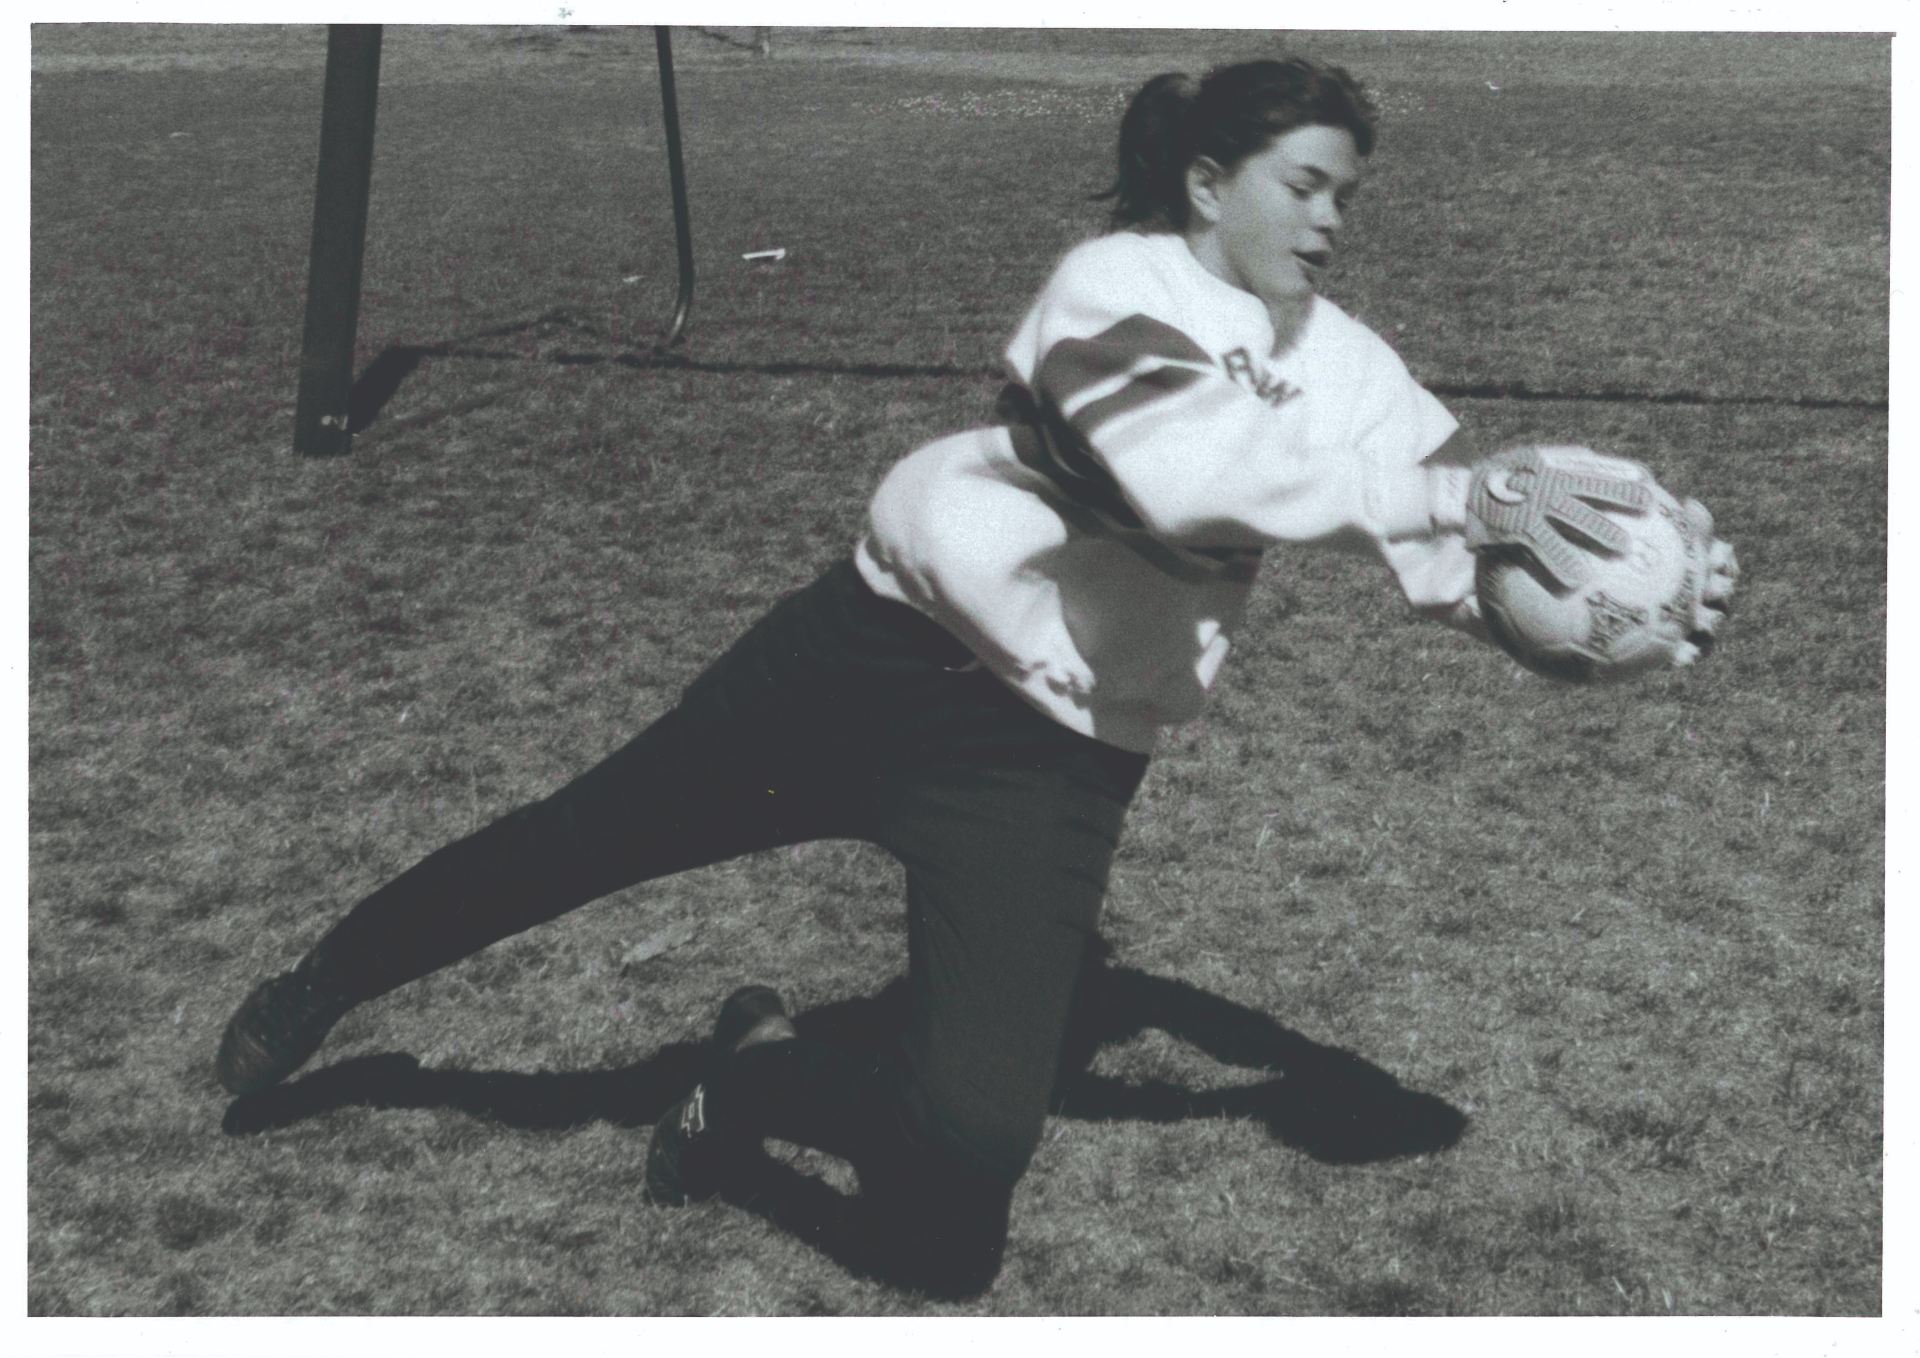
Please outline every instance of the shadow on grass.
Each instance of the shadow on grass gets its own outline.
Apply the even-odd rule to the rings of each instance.
[[[1232,1117],[1261,1122],[1275,1139],[1325,1163],[1361,1163],[1446,1149],[1458,1141],[1468,1119],[1437,1096],[1407,1089],[1385,1070],[1348,1051],[1319,1044],[1256,1011],[1189,984],[1105,963],[1088,969],[1081,983],[1054,1101],[1055,1114],[1080,1120],[1166,1122]],[[339,1108],[449,1108],[520,1130],[562,1130],[600,1121],[633,1128],[650,1126],[698,1079],[706,1055],[704,1043],[670,1043],[636,1065],[603,1071],[526,1073],[429,1069],[408,1054],[388,1053],[351,1059],[230,1105],[222,1126],[229,1135],[247,1135],[288,1126]],[[1226,1088],[1195,1090],[1164,1081],[1137,1083],[1096,1074],[1090,1070],[1099,1048],[1128,1040],[1151,1028],[1191,1044],[1223,1064],[1270,1073],[1268,1079]],[[871,996],[830,1003],[795,1017],[801,1034],[857,1050],[882,1051],[906,1022],[908,991],[902,979]]]
[[[1459,1141],[1468,1119],[1439,1097],[1405,1088],[1389,1073],[1354,1054],[1313,1041],[1254,1010],[1180,981],[1101,961],[1083,975],[1054,1102],[1056,1114],[1080,1120],[1170,1122],[1191,1118],[1238,1117],[1261,1123],[1274,1139],[1326,1163],[1361,1163],[1443,1150]],[[704,1043],[670,1043],[636,1065],[605,1071],[523,1073],[427,1070],[409,1055],[390,1053],[348,1060],[271,1091],[233,1102],[222,1125],[227,1134],[250,1136],[346,1107],[453,1109],[504,1126],[526,1130],[562,1130],[598,1121],[636,1129],[650,1126],[698,1080],[707,1055]],[[724,1197],[804,1241],[853,1273],[887,1283],[891,1266],[861,1222],[857,1200],[771,1156],[761,1156]],[[1191,1044],[1223,1064],[1264,1072],[1266,1079],[1225,1089],[1195,1090],[1167,1082],[1134,1083],[1095,1074],[1090,1069],[1100,1047],[1127,1040],[1151,1027]],[[883,1050],[906,1022],[907,984],[900,979],[872,996],[831,1003],[795,1017],[801,1034],[862,1050]]]
[[[1385,1070],[1350,1052],[1316,1043],[1261,1013],[1185,982],[1106,962],[1089,968],[1081,980],[1053,1104],[1056,1115],[1079,1120],[1167,1123],[1190,1119],[1240,1118],[1262,1123],[1272,1137],[1324,1163],[1361,1163],[1444,1150],[1457,1142],[1468,1123],[1465,1114],[1436,1096],[1407,1089]],[[1160,1030],[1229,1066],[1270,1073],[1267,1079],[1232,1087],[1198,1090],[1163,1081],[1139,1083],[1096,1074],[1090,1069],[1100,1048],[1129,1040],[1147,1029]],[[857,1049],[879,1049],[906,1023],[908,992],[902,979],[873,996],[821,1006],[796,1019],[803,1034]]]
[[[351,1058],[265,1092],[237,1099],[229,1106],[221,1127],[229,1135],[251,1135],[282,1128],[343,1108],[412,1109],[449,1109],[520,1130],[557,1131],[602,1121],[629,1128],[648,1128],[699,1079],[707,1056],[704,1043],[674,1043],[636,1065],[620,1069],[578,1072],[515,1072],[438,1070],[422,1067],[416,1057],[398,1052]]]
[[[1467,1126],[1466,1114],[1435,1095],[1405,1088],[1387,1071],[1350,1052],[1314,1042],[1264,1014],[1179,980],[1150,975],[1128,967],[1110,965],[1090,970],[1084,980],[1056,1101],[1058,1114],[1082,1120],[1168,1122],[1191,1118],[1237,1117],[1260,1122],[1275,1139],[1327,1163],[1362,1163],[1445,1150],[1457,1143]],[[1147,1029],[1157,1029],[1190,1044],[1224,1065],[1271,1072],[1271,1078],[1240,1086],[1198,1092],[1167,1082],[1133,1083],[1093,1074],[1089,1068],[1099,1047],[1126,1040]]]

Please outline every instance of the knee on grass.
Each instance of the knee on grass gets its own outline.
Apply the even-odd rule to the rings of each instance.
[[[937,1153],[912,1157],[883,1171],[862,1171],[861,1201],[879,1274],[890,1282],[942,1298],[959,1299],[986,1292],[1000,1272],[1007,1240],[1014,1182],[996,1174],[984,1174]]]
[[[898,1284],[951,1300],[977,1295],[990,1287],[1002,1267],[1014,1191],[1039,1141],[1039,1122],[1030,1118],[966,1118],[967,1132],[960,1131],[960,1119],[946,1118],[928,1104],[922,1092],[909,1080],[902,1082],[901,1140],[896,1153],[860,1168],[862,1205],[885,1275]]]

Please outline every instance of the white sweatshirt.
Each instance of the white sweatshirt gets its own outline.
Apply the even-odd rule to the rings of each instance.
[[[1209,274],[1178,234],[1121,232],[1089,240],[1067,254],[1009,343],[1001,425],[943,438],[912,453],[891,470],[877,491],[855,563],[876,592],[920,609],[972,648],[984,666],[1045,713],[1073,729],[1130,750],[1150,753],[1159,729],[1197,717],[1226,657],[1266,547],[1278,543],[1374,546],[1417,609],[1464,626],[1473,624],[1472,561],[1462,537],[1467,470],[1421,465],[1458,426],[1379,337],[1319,297],[1294,343],[1275,356],[1275,329],[1263,302]]]

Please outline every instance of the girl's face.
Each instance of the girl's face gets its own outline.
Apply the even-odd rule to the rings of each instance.
[[[1211,273],[1273,305],[1302,301],[1314,292],[1316,275],[1329,263],[1347,203],[1359,180],[1362,162],[1351,133],[1343,128],[1309,124],[1289,131],[1228,173],[1204,157],[1190,168],[1187,181],[1193,210],[1186,235],[1196,257]]]

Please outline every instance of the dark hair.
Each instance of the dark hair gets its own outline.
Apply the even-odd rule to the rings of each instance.
[[[1215,68],[1199,81],[1180,73],[1161,74],[1148,81],[1134,96],[1121,121],[1116,181],[1097,201],[1113,200],[1109,229],[1184,230],[1190,210],[1186,181],[1187,169],[1203,156],[1230,172],[1243,160],[1266,149],[1275,138],[1300,126],[1325,125],[1349,131],[1362,157],[1373,151],[1376,110],[1363,89],[1345,70],[1300,58],[1248,62]]]

